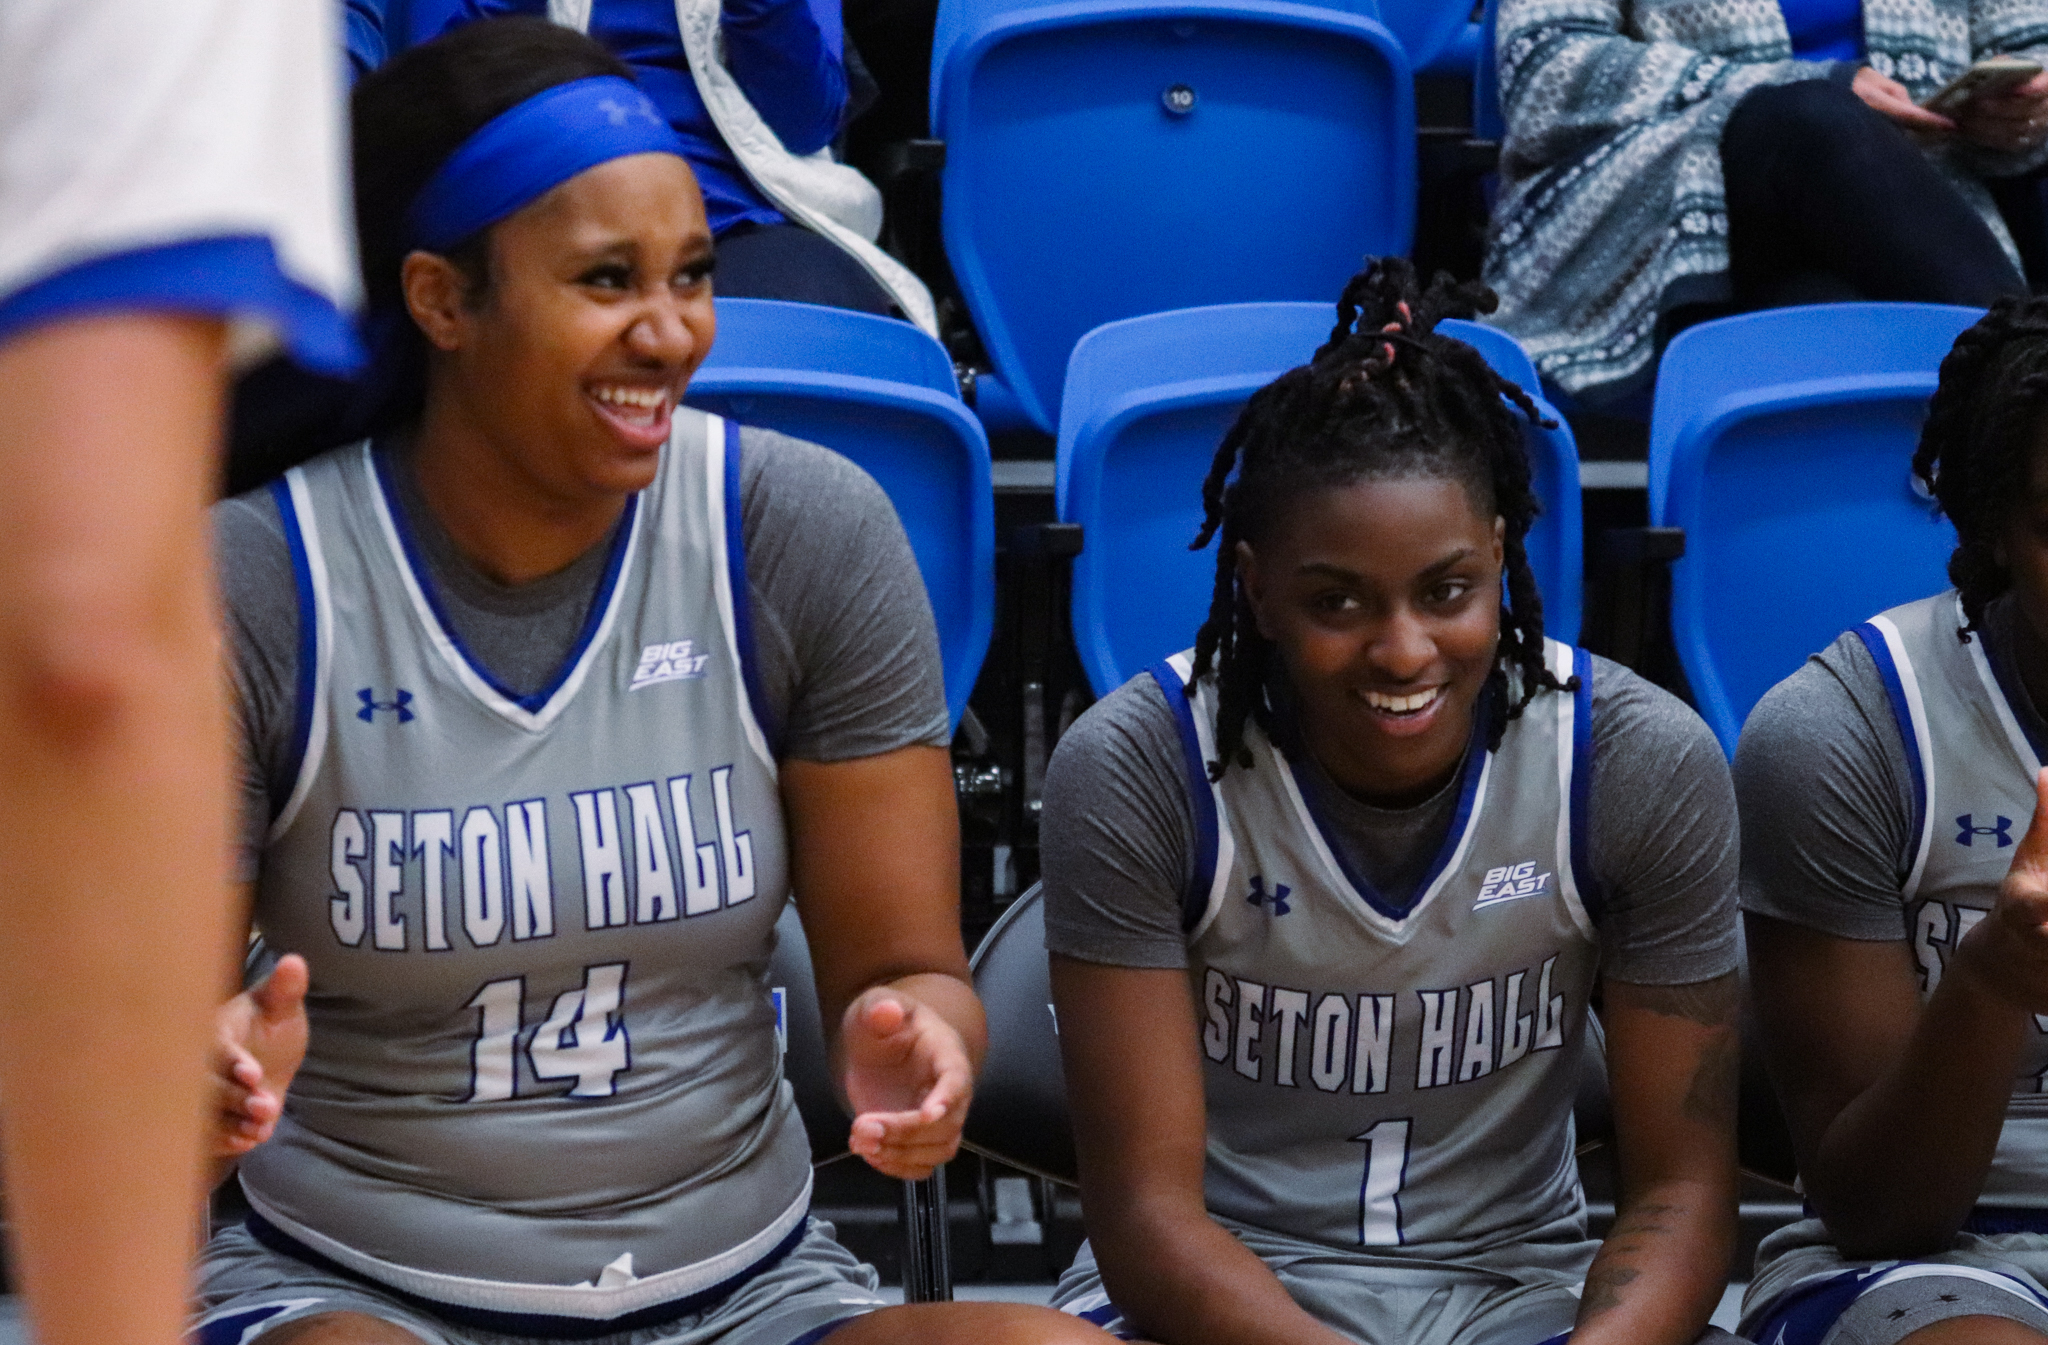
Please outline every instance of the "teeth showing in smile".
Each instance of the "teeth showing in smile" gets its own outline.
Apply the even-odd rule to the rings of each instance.
[[[1368,705],[1380,711],[1396,714],[1410,714],[1425,708],[1436,700],[1442,690],[1441,686],[1428,690],[1401,696],[1365,690],[1363,696]]]
[[[620,386],[601,386],[593,389],[593,395],[597,400],[611,404],[648,410],[659,406],[666,398],[665,390],[648,388],[636,388]]]

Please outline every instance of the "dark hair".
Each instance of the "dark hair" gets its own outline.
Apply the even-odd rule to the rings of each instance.
[[[1259,632],[1237,578],[1236,547],[1268,536],[1291,503],[1308,493],[1362,480],[1430,476],[1461,483],[1479,512],[1503,518],[1507,591],[1495,679],[1512,667],[1520,672],[1520,697],[1496,694],[1489,741],[1497,747],[1506,725],[1543,689],[1574,690],[1577,681],[1559,682],[1545,663],[1540,599],[1523,544],[1539,508],[1515,408],[1534,423],[1546,423],[1525,391],[1496,374],[1472,346],[1434,332],[1438,319],[1492,311],[1498,300],[1483,284],[1457,284],[1440,272],[1424,292],[1405,258],[1376,259],[1346,285],[1331,336],[1306,365],[1291,370],[1254,394],[1218,449],[1203,487],[1205,521],[1193,549],[1221,533],[1211,609],[1195,641],[1194,677],[1216,672],[1219,696],[1211,777],[1219,779],[1231,763],[1252,765],[1242,737],[1248,717],[1267,724],[1263,693],[1273,646]]]
[[[1964,641],[1980,624],[1987,604],[2010,587],[2010,572],[1995,558],[1998,535],[2014,502],[2023,497],[2048,397],[2048,300],[2007,297],[1996,300],[1985,317],[1961,334],[1940,366],[1939,380],[1913,461],[1913,471],[1927,486],[1957,530],[1958,544],[1948,563],[1948,575],[1960,595],[1966,623],[1957,632]]]
[[[367,314],[374,337],[395,347],[377,352],[400,384],[380,407],[378,430],[416,417],[424,389],[425,340],[407,317],[400,280],[402,261],[411,250],[403,231],[407,210],[432,175],[468,137],[497,116],[546,89],[585,78],[609,75],[632,78],[627,66],[587,36],[537,17],[508,17],[471,24],[406,51],[362,79],[352,94],[356,215]],[[488,227],[443,252],[463,273],[474,296],[488,291]]]

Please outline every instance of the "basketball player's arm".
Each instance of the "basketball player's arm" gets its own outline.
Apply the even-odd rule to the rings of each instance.
[[[2037,783],[2037,809],[1991,912],[1960,941],[1923,1009],[1910,948],[1905,942],[1848,940],[1755,913],[1746,916],[1752,975],[1766,1062],[1785,1108],[1807,1194],[1848,1257],[1910,1257],[1946,1246],[1974,1206],[1996,1149],[2015,1076],[2036,1029],[2032,1016],[2048,1009],[2048,777]]]
[[[985,1019],[970,980],[958,919],[958,823],[950,759],[945,748],[914,745],[871,756],[828,763],[790,759],[781,764],[781,789],[789,836],[792,888],[812,955],[834,1072],[855,1115],[850,1145],[885,1175],[920,1179],[956,1154],[974,1080],[986,1042]]]
[[[1600,1342],[1658,1342],[1687,1345],[1704,1329],[1726,1283],[1736,1230],[1735,1111],[1739,1054],[1739,975],[1733,970],[1715,979],[1688,985],[1652,986],[1607,980],[1602,1018],[1606,1033],[1621,1182],[1616,1221],[1589,1270],[1572,1339],[1578,1345]]]
[[[1343,1339],[1298,1306],[1263,1261],[1207,1214],[1203,1188],[1206,1122],[1196,1020],[1186,971],[1107,966],[1052,953],[1051,981],[1078,1157],[1086,1228],[1107,1292],[1132,1326],[1160,1345],[1342,1345]]]

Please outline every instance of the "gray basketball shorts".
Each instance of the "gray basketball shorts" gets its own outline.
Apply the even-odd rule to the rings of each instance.
[[[1938,1322],[1964,1316],[1990,1316],[2014,1321],[2048,1335],[2048,1301],[2039,1282],[2024,1267],[1959,1264],[1930,1261],[1881,1263],[1852,1269],[1797,1286],[1769,1306],[1746,1314],[1744,1325],[1751,1338],[1767,1345],[1895,1345],[1910,1334]]]
[[[1448,1283],[1401,1275],[1401,1271],[1349,1262],[1329,1249],[1302,1244],[1308,1255],[1272,1254],[1279,1249],[1252,1245],[1298,1305],[1335,1331],[1369,1345],[1540,1345],[1570,1333],[1578,1311],[1577,1285],[1563,1282],[1517,1284],[1495,1275]],[[1141,1333],[1128,1325],[1103,1288],[1091,1247],[1085,1244],[1054,1290],[1050,1305],[1096,1324],[1121,1339],[1140,1339]]]
[[[213,1237],[198,1266],[199,1310],[187,1345],[250,1345],[275,1327],[325,1313],[351,1311],[384,1320],[434,1345],[560,1345],[551,1338],[503,1334],[447,1321],[412,1301],[359,1279],[326,1271],[264,1246],[239,1225]],[[577,1345],[812,1345],[840,1325],[885,1305],[876,1272],[837,1243],[830,1224],[812,1219],[799,1243],[784,1257],[711,1306],[658,1325],[582,1340]]]

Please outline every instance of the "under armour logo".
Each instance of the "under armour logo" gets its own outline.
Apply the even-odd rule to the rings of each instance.
[[[1270,895],[1266,893],[1262,876],[1255,876],[1252,880],[1252,890],[1246,899],[1247,903],[1256,907],[1270,905],[1273,916],[1283,916],[1291,913],[1288,898],[1291,890],[1286,884],[1276,883]]]
[[[400,724],[411,722],[417,716],[409,707],[414,698],[413,693],[402,688],[396,690],[395,699],[388,701],[378,701],[372,688],[366,687],[358,690],[357,695],[363,706],[356,713],[356,717],[366,723],[373,722],[375,714],[380,711],[395,712]]]
[[[1957,843],[1966,846],[1973,846],[1973,837],[1978,835],[1995,836],[1997,848],[2009,847],[2014,843],[2010,833],[2012,819],[2002,816],[1996,817],[1996,826],[1977,826],[1973,824],[1973,814],[1965,814],[1955,818],[1959,831]]]
[[[655,124],[660,124],[660,117],[643,103],[623,103],[607,97],[595,106],[604,114],[613,126],[625,126],[629,121],[636,118]]]

